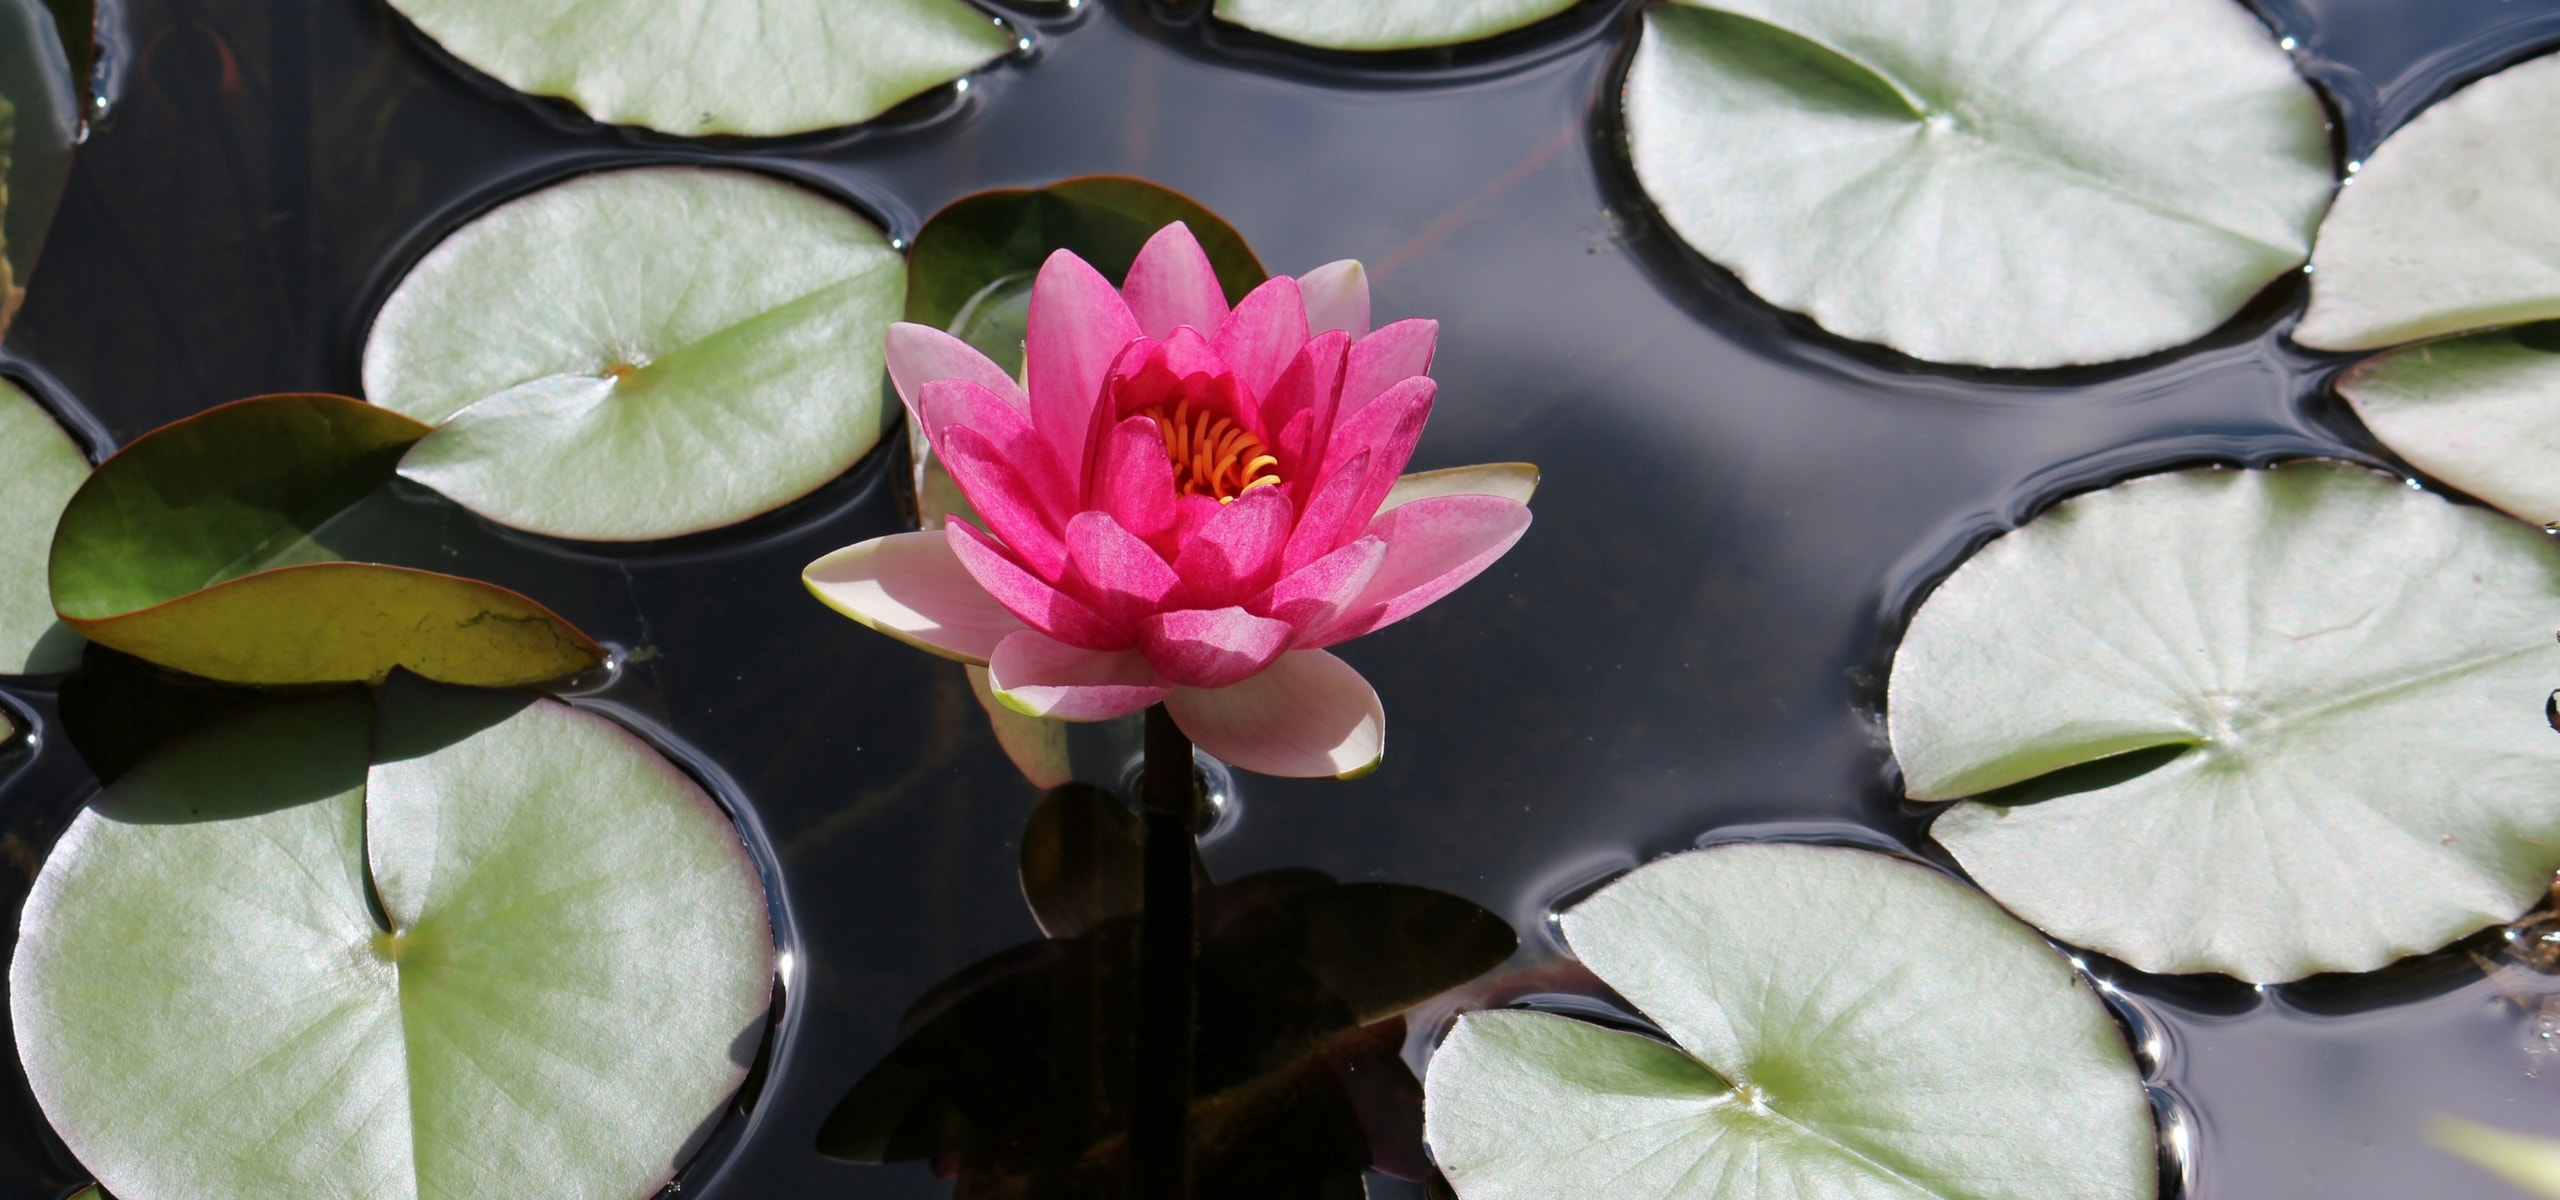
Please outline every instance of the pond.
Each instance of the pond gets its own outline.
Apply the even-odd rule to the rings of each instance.
[[[1616,872],[1734,830],[1879,835],[1918,849],[1927,811],[1901,800],[1882,736],[1882,673],[1917,597],[1981,540],[2069,494],[2167,465],[2326,456],[2389,463],[2326,384],[2346,362],[2283,341],[2307,290],[2290,276],[2200,344],[2111,368],[2009,374],[1935,367],[1835,338],[1768,306],[1667,233],[1637,190],[1611,110],[1639,4],[1598,0],[1536,29],[1457,52],[1360,61],[1283,50],[1135,0],[1013,12],[1032,49],[853,134],[702,144],[593,126],[560,105],[520,98],[455,64],[377,0],[124,0],[113,13],[107,105],[86,143],[0,370],[94,416],[100,448],[233,398],[303,389],[354,394],[367,321],[406,267],[461,221],[549,182],[605,166],[718,161],[800,180],[871,213],[901,239],[961,195],[1097,172],[1136,174],[1185,192],[1232,222],[1278,272],[1354,256],[1368,263],[1380,318],[1438,318],[1440,400],[1415,468],[1530,459],[1544,472],[1529,536],[1482,578],[1408,622],[1342,649],[1386,700],[1394,749],[1379,772],[1349,784],[1241,777],[1234,816],[1203,849],[1218,878],[1283,867],[1435,888],[1483,904],[1522,932],[1521,968],[1563,956],[1549,913]],[[1039,792],[1008,767],[960,672],[841,620],[802,590],[801,565],[832,549],[912,526],[888,441],[844,478],[784,510],[714,534],[621,548],[565,544],[504,531],[418,489],[379,525],[418,561],[532,594],[619,652],[586,699],[658,735],[761,832],[790,999],[760,1100],[679,1183],[687,1195],[923,1197],[949,1192],[924,1165],[845,1165],[812,1149],[826,1112],[896,1040],[900,1013],[961,967],[1038,936],[1015,879],[1019,834]],[[2506,998],[2460,948],[2372,975],[2266,988],[2088,964],[2120,987],[2161,1100],[2186,1138],[2188,1195],[2203,1200],[2489,1195],[2487,1177],[2424,1141],[2434,1113],[2560,1135],[2560,1065],[2532,1052],[2534,1012]],[[2337,110],[2347,160],[2454,86],[2560,43],[2560,4],[2545,0],[2264,0]],[[34,732],[0,754],[0,893],[14,912],[53,841],[96,789],[41,678],[0,689]],[[0,1192],[43,1197],[83,1181],[14,1071],[0,1093]],[[1421,1196],[1421,1186],[1373,1176],[1376,1197]]]

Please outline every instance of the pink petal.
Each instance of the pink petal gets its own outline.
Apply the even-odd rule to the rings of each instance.
[[[1119,293],[1099,273],[1070,251],[1060,250],[1048,257],[1035,281],[1027,319],[1026,364],[1030,409],[1035,427],[1050,441],[1059,463],[1080,468],[1085,461],[1088,426],[1110,368],[1125,347],[1142,333]]]
[[[1388,325],[1354,343],[1349,355],[1338,419],[1345,420],[1394,385],[1412,377],[1427,374],[1435,352],[1438,322],[1425,319],[1410,319]]]
[[[1399,621],[1452,591],[1488,567],[1519,540],[1532,520],[1527,506],[1498,496],[1462,495],[1418,500],[1377,517],[1367,532],[1386,541],[1388,553],[1374,577],[1333,626],[1302,645],[1329,646]]]
[[[1201,749],[1236,767],[1274,776],[1353,778],[1373,770],[1383,756],[1384,714],[1376,693],[1353,668],[1324,651],[1302,650],[1284,654],[1268,670],[1222,690],[1179,689],[1164,701],[1175,722]]]
[[[1026,413],[980,385],[964,380],[937,380],[922,387],[920,401],[921,426],[937,456],[948,459],[945,434],[951,428],[967,428],[985,437],[1002,459],[1013,466],[1049,524],[1061,524],[1073,511],[1074,493],[1045,441],[1036,434]]]
[[[1299,642],[1327,630],[1363,593],[1383,563],[1388,548],[1382,539],[1364,536],[1283,577],[1256,607],[1262,612],[1300,631]]]
[[[1295,355],[1260,403],[1262,434],[1294,462],[1304,463],[1314,458],[1309,448],[1323,446],[1330,440],[1350,337],[1336,330],[1311,340]],[[1276,439],[1268,431],[1278,431]]]
[[[970,663],[984,663],[1004,636],[1023,629],[1025,624],[998,602],[960,562],[941,531],[889,535],[835,551],[804,568],[803,584],[825,604],[865,626],[932,653]]]
[[[1115,425],[1103,436],[1094,470],[1086,485],[1085,507],[1110,512],[1122,527],[1153,544],[1170,549],[1177,513],[1173,468],[1162,435],[1152,420],[1144,417],[1132,417]]]
[[[1251,489],[1224,506],[1182,544],[1174,566],[1183,579],[1192,603],[1202,606],[1222,606],[1239,603],[1269,586],[1278,575],[1282,554],[1294,517],[1294,505],[1279,487]]]
[[[982,588],[1026,624],[1070,645],[1099,650],[1117,650],[1132,645],[1132,638],[1079,601],[1068,596],[1022,567],[997,543],[966,521],[951,521],[942,530],[959,561]]]
[[[1323,477],[1308,500],[1284,550],[1281,569],[1284,574],[1295,573],[1321,557],[1331,553],[1348,540],[1347,533],[1365,528],[1369,514],[1363,511],[1354,525],[1353,507],[1367,488],[1370,456],[1364,451],[1329,475]]]
[[[1138,647],[1159,675],[1186,687],[1217,688],[1231,686],[1265,669],[1287,649],[1297,630],[1284,621],[1257,616],[1238,606],[1211,610],[1191,609],[1154,614],[1138,626]]]
[[[1027,715],[1074,721],[1106,720],[1139,711],[1168,698],[1174,687],[1156,675],[1144,656],[1134,650],[1098,651],[1065,644],[1030,629],[1008,636],[997,646],[989,661],[990,683],[996,697],[1008,707]]]
[[[1183,581],[1150,546],[1105,512],[1092,511],[1079,514],[1068,524],[1067,539],[1074,576],[1081,584],[1080,593],[1102,616],[1125,628],[1133,628],[1145,617],[1166,608]]]
[[[1308,340],[1306,313],[1296,280],[1285,276],[1272,278],[1249,294],[1221,325],[1212,341],[1216,352],[1257,399],[1265,395]]]
[[[1176,221],[1155,232],[1136,257],[1121,291],[1128,307],[1147,336],[1164,340],[1178,327],[1187,325],[1205,333],[1216,331],[1230,310],[1211,262],[1185,223]]]
[[[1427,421],[1436,392],[1436,381],[1419,375],[1400,382],[1357,413],[1346,417],[1336,428],[1327,453],[1328,475],[1364,451],[1370,458],[1361,492],[1351,506],[1354,521],[1374,514],[1412,456]]]
[[[1028,400],[1015,380],[995,363],[957,337],[929,326],[897,321],[888,327],[885,340],[885,359],[894,387],[913,418],[920,414],[921,394],[926,385],[938,380],[957,379],[975,383],[1017,410],[1028,414]]]
[[[1063,577],[1066,555],[1053,512],[1056,502],[1044,500],[1001,447],[972,428],[955,425],[944,430],[940,458],[962,494],[990,531],[1024,564],[1045,581],[1054,583]]]
[[[1370,291],[1364,268],[1357,260],[1345,259],[1324,265],[1302,276],[1298,280],[1311,333],[1317,334],[1340,329],[1356,340],[1368,334],[1371,310]]]

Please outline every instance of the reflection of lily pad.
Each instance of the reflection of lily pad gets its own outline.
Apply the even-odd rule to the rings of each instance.
[[[1636,174],[1677,235],[1777,306],[1807,314],[1832,332],[1934,361],[2025,368],[2112,361],[2178,346],[2217,328],[2266,284],[2302,263],[2333,181],[2324,110],[2262,24],[2236,0],[1957,1],[1917,19],[1897,6],[1821,0],[1683,0],[1650,10],[1624,93],[1628,142]]]
[[[2269,470],[2193,470],[2145,478],[2070,500],[1975,554],[1915,614],[1892,668],[1891,741],[1912,799],[1975,798],[1942,814],[1931,833],[2000,902],[2056,937],[2161,973],[2220,971],[2259,983],[2375,968],[2516,917],[2543,895],[2560,860],[2560,741],[2545,720],[2544,701],[2560,674],[2553,615],[2560,607],[2560,553],[2540,531],[2475,508],[2458,507],[2375,472],[2328,463]],[[1984,794],[2033,782],[2047,797]]]
[[[78,90],[54,17],[40,0],[0,0],[0,331],[5,331],[20,301],[68,177],[70,157],[79,132]]]
[[[90,470],[81,448],[30,397],[4,380],[0,380],[0,675],[51,673],[69,669],[77,660],[78,639],[58,626],[47,589],[46,558],[62,509]]]
[[[1217,0],[1214,12],[1218,18],[1273,37],[1320,48],[1353,51],[1379,51],[1451,45],[1483,39],[1531,25],[1571,8],[1577,0]]]
[[[859,123],[925,91],[950,82],[1012,50],[1015,38],[1000,22],[958,0],[730,0],[673,8],[653,0],[392,0],[392,5],[458,58],[521,92],[566,98],[600,122],[643,126],[674,134],[775,136]]]
[[[451,695],[394,681],[376,726],[361,695],[343,694],[261,709],[177,743],[106,791],[60,840],[29,898],[9,988],[18,1046],[32,1088],[69,1147],[121,1198],[525,1195],[643,1197],[664,1184],[688,1142],[738,1086],[769,1007],[772,951],[762,887],[733,826],[684,774],[618,727],[551,702]]]
[[[1862,850],[1744,843],[1693,853],[1643,868],[1565,914],[1564,932],[1582,961],[1660,1026],[1672,1044],[1540,1012],[1492,1011],[1464,1016],[1432,1060],[1427,1081],[1429,1146],[1461,1199],[1568,1200],[1605,1196],[1786,1200],[1807,1197],[2147,1200],[2156,1193],[2155,1139],[2150,1109],[2129,1049],[2101,1003],[2050,945],[1973,890],[1926,867]]]
[[[559,537],[614,541],[662,538],[719,527],[777,508],[840,475],[875,445],[881,429],[882,339],[904,298],[905,266],[875,225],[812,191],[755,174],[696,168],[645,168],[584,176],[503,205],[455,233],[419,262],[381,309],[364,353],[363,377],[370,401],[438,426],[401,464],[400,472],[503,524]]]
[[[594,666],[603,652],[586,636],[531,599],[495,585],[404,567],[336,561],[328,521],[389,481],[395,463],[427,428],[393,412],[337,396],[276,396],[225,405],[146,434],[98,467],[66,505],[50,554],[53,605],[68,626],[95,641],[171,668],[214,679],[257,685],[377,681],[397,667],[449,682],[507,687],[555,678]]]

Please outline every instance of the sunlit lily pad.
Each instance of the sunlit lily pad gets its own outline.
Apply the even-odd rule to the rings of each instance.
[[[1735,844],[1680,856],[1640,869],[1566,913],[1563,931],[1580,960],[1662,1029],[1670,1043],[1554,1015],[1514,1010],[1465,1015],[1432,1059],[1426,1083],[1428,1144],[1461,1200],[1585,1200],[1600,1196],[1769,1200],[1851,1197],[1903,1200],[2150,1200],[2157,1188],[2152,1113],[2130,1050],[2099,999],[2046,942],[1975,891],[1925,866],[1862,850],[1801,845]]]
[[[2413,346],[2370,359],[2339,377],[2336,387],[2372,433],[2413,466],[2500,508],[2538,523],[2560,522],[2560,327],[2540,324]]]
[[[2369,349],[2474,329],[2560,317],[2560,83],[2560,57],[2529,61],[2473,84],[2425,110],[2370,154],[2319,229],[2310,306],[2292,336],[2303,345],[2326,349]]]
[[[227,404],[144,435],[100,466],[66,504],[49,556],[52,603],[65,625],[94,641],[177,670],[229,682],[271,685],[379,681],[397,667],[448,682],[508,687],[571,675],[601,662],[602,650],[577,629],[526,596],[486,583],[401,566],[337,561],[329,521],[388,482],[399,457],[428,432],[426,426],[384,409],[337,396],[275,396]]]
[[[1627,134],[1636,175],[1676,234],[1776,306],[1807,314],[1832,332],[1930,360],[2015,369],[2124,360],[2185,343],[2219,327],[2269,282],[2302,264],[2334,181],[2324,110],[2266,28],[2236,0],[1963,1],[1935,6],[1923,20],[1896,6],[1828,0],[1682,0],[1650,9],[1624,93]]]
[[[679,135],[784,135],[863,122],[916,95],[961,77],[1014,49],[1015,36],[994,18],[959,0],[733,0],[675,8],[651,0],[392,0],[392,5],[457,57],[520,92],[565,98],[600,122],[643,126]]]
[[[505,525],[565,538],[610,541],[657,539],[719,527],[780,507],[840,475],[874,446],[882,429],[882,337],[904,301],[905,265],[879,229],[852,210],[802,187],[743,172],[674,166],[589,174],[503,205],[450,236],[415,266],[378,313],[362,362],[367,399],[438,427],[401,463],[400,472]]]
[[[51,673],[67,670],[77,662],[79,640],[57,623],[46,585],[48,552],[61,511],[91,469],[83,451],[35,401],[6,380],[0,380],[0,675]]]
[[[2560,678],[2560,552],[2540,530],[2422,492],[2362,468],[2312,462],[2270,470],[2191,470],[2143,478],[2069,500],[1975,554],[1916,613],[1892,666],[1888,727],[1910,797],[1924,801],[1974,797],[1939,816],[1931,833],[2000,902],[2056,937],[2161,973],[2220,971],[2259,983],[2371,969],[2517,917],[2544,894],[2560,861],[2560,737],[2545,720],[2544,701]]]
[[[1452,45],[1475,41],[1528,26],[1571,8],[1578,0],[1217,0],[1213,14],[1222,20],[1280,39],[1325,49],[1352,51],[1380,51]]]
[[[762,886],[733,826],[688,777],[619,727],[552,702],[440,691],[395,680],[377,721],[360,692],[252,711],[173,745],[101,795],[61,838],[28,899],[10,979],[11,1015],[30,1086],[65,1143],[120,1200],[527,1195],[635,1198],[653,1194],[744,1077],[770,1005],[772,947]]]

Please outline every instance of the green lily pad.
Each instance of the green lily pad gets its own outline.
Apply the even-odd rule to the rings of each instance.
[[[70,40],[59,33],[55,17],[40,0],[0,0],[0,332],[4,332],[18,308],[69,174],[70,159],[79,134],[79,82],[63,49]]]
[[[2527,1191],[2560,1200],[2560,1142],[2513,1133],[2480,1124],[2442,1117],[2430,1129],[2431,1138],[2437,1145],[2476,1164]]]
[[[1054,250],[1071,249],[1111,280],[1123,278],[1147,240],[1168,223],[1185,222],[1206,252],[1230,303],[1238,302],[1269,274],[1234,227],[1186,196],[1140,179],[1106,175],[1072,178],[1039,188],[994,190],[967,196],[938,211],[918,232],[910,256],[913,283],[907,297],[905,320],[950,329],[973,298],[1008,277],[1021,276],[1022,303],[1027,303],[1027,282]],[[1018,339],[1009,349],[1000,341],[978,347],[1008,369],[1018,369],[1021,351]]]
[[[1967,0],[1938,6],[1922,21],[1893,6],[1838,0],[1685,0],[1648,10],[1623,100],[1634,173],[1676,234],[1775,306],[1806,314],[1832,332],[1927,360],[2008,368],[2046,368],[2126,359],[2190,342],[2224,323],[2268,283],[2302,264],[2334,181],[2324,109],[2262,24],[2234,0],[2136,0],[2127,3]]]
[[[617,726],[558,704],[393,681],[376,716],[359,693],[283,702],[204,730],[133,770],[76,819],[48,859],[30,898],[10,976],[11,1016],[32,1091],[72,1152],[121,1198],[536,1195],[640,1198],[654,1193],[742,1079],[771,1002],[772,946],[761,884],[733,826],[685,774]]]
[[[63,508],[91,470],[83,450],[34,400],[6,380],[0,380],[0,675],[46,674],[68,670],[78,661],[79,641],[57,622],[46,587],[48,551]]]
[[[415,266],[378,313],[362,360],[366,395],[374,403],[437,426],[402,462],[399,472],[500,523],[551,536],[598,541],[654,540],[725,526],[782,506],[842,474],[875,445],[882,429],[883,335],[904,301],[906,268],[881,231],[855,212],[813,192],[759,174],[667,166],[586,175],[505,204],[454,233]]]
[[[1454,45],[1480,40],[1526,27],[1572,8],[1578,0],[1217,0],[1213,12],[1217,18],[1273,37],[1323,49],[1351,51],[1381,51]]]
[[[865,122],[905,100],[959,78],[1014,50],[1016,36],[999,21],[959,0],[869,0],[851,5],[820,0],[762,0],[674,9],[646,0],[391,0],[392,5],[457,58],[520,92],[566,99],[600,122],[642,126],[677,135],[779,136]]]
[[[1931,833],[1994,898],[2055,937],[2160,973],[2222,972],[2257,983],[2370,970],[2517,917],[2543,896],[2560,861],[2560,738],[2545,720],[2544,700],[2560,677],[2553,613],[2560,610],[2560,552],[2540,530],[2409,488],[2387,475],[2337,464],[2308,463],[2267,470],[2190,470],[2143,478],[2069,500],[1980,551],[1937,588],[1913,618],[1893,665],[1888,709],[1891,742],[1913,800],[1969,799],[1940,815]],[[2042,784],[2046,799],[1998,791]]]
[[[1582,1200],[1589,1197],[1716,1197],[1727,1200],[1869,1197],[1899,1200],[2148,1200],[2157,1193],[2155,1135],[2147,1096],[2129,1048],[2098,997],[2043,939],[1964,885],[1920,864],[1855,849],[1767,843],[1719,846],[1645,866],[1565,914],[1564,933],[1583,963],[1656,1023],[1670,1042],[1535,1011],[1466,1014],[1433,1057],[1426,1080],[1428,1144],[1461,1200]]]
[[[96,642],[176,670],[222,681],[266,685],[380,681],[396,668],[452,683],[509,687],[571,675],[600,663],[603,651],[590,639],[537,602],[495,585],[407,567],[336,561],[329,520],[389,481],[395,464],[428,427],[387,410],[342,397],[290,395],[240,401],[173,423],[136,440],[93,472],[65,505],[49,558],[52,603],[65,625]]]
[[[2333,350],[2370,349],[2470,330],[2560,317],[2560,156],[2550,149],[2560,134],[2560,58],[2541,58],[2501,71],[2433,105],[2383,142],[2364,162],[2319,229],[2310,306],[2291,336],[2302,345]]]
[[[2560,522],[2560,407],[2560,333],[2549,325],[2534,325],[2407,347],[2372,358],[2341,375],[2335,386],[2373,434],[2414,467],[2520,517],[2542,524]]]

